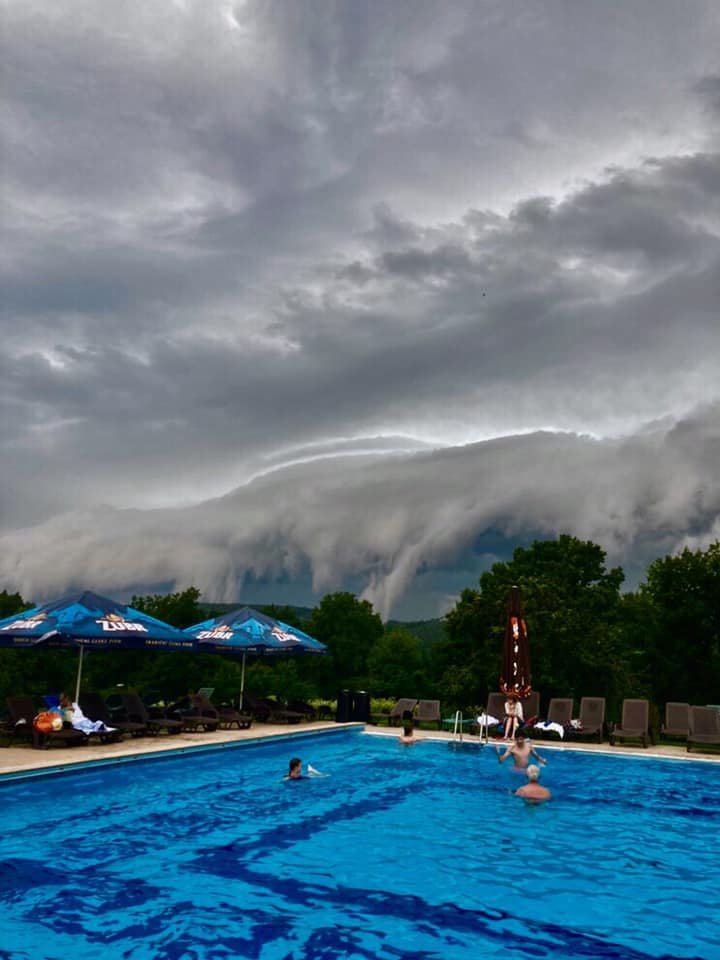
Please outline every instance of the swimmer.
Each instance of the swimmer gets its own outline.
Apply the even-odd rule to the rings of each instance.
[[[302,771],[302,762],[300,758],[294,757],[289,762],[289,768],[284,780],[295,780],[306,779],[310,777],[325,777],[329,775],[320,772],[309,763],[307,766],[307,777],[304,777]]]
[[[531,756],[535,758],[540,764],[545,765],[547,761],[539,755],[529,741],[525,739],[525,735],[518,731],[514,742],[507,749],[505,753],[501,756],[497,744],[495,748],[499,763],[504,763],[508,758],[513,757],[514,765],[514,769],[519,770],[527,769]]]
[[[290,759],[288,773],[284,779],[291,780],[297,780],[302,779],[302,761],[298,757]]]
[[[414,735],[414,730],[412,722],[405,721],[403,725],[403,730],[398,741],[402,744],[410,745],[418,742]]]
[[[526,802],[532,804],[539,804],[551,798],[551,792],[546,788],[539,784],[540,768],[535,765],[529,765],[526,771],[528,782],[524,785],[515,791],[515,795],[522,798]]]

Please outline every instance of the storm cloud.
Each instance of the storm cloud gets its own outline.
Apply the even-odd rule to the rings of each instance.
[[[713,3],[637,2],[611,12],[605,3],[328,3],[136,2],[107,5],[10,0],[4,23],[2,358],[0,585],[40,600],[79,584],[119,595],[197,584],[207,599],[310,602],[324,591],[344,586],[370,598],[384,615],[435,615],[512,543],[564,531],[598,540],[634,577],[657,554],[717,538],[720,509],[720,210],[718,16]]]

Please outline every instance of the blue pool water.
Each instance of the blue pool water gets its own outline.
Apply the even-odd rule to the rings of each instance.
[[[483,960],[487,958],[720,958],[720,766],[545,750],[549,761],[542,778],[555,794],[550,804],[531,808],[510,794],[523,778],[496,762],[494,751],[452,753],[446,744],[425,742],[405,749],[393,739],[342,730],[330,734],[96,769],[7,785],[0,790],[2,841],[0,872],[0,958],[43,960],[205,960],[209,958],[406,960]],[[281,782],[289,757],[295,754],[331,775],[327,779]]]

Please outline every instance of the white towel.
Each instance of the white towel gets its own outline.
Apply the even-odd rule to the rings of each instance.
[[[534,723],[534,727],[543,731],[553,731],[558,733],[562,739],[564,737],[564,727],[556,722],[542,721]]]
[[[477,722],[481,727],[486,726],[495,726],[500,725],[501,721],[490,715],[483,713],[477,717]]]

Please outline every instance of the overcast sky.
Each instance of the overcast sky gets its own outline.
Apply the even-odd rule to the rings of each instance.
[[[207,600],[313,604],[327,591],[352,588],[384,614],[406,619],[441,615],[495,559],[510,557],[513,545],[566,532],[599,542],[635,585],[649,561],[684,546],[704,547],[720,536],[720,11],[716,0],[562,0],[443,2],[368,0],[113,0],[5,0],[2,16],[2,273],[0,586],[40,602],[80,586],[117,596],[198,586]]]

